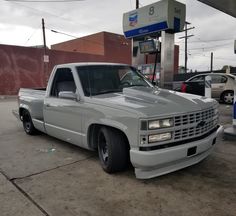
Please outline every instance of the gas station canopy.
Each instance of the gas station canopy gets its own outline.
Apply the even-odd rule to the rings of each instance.
[[[223,12],[236,18],[236,1],[234,0],[216,0],[218,1],[212,0],[197,0],[208,5],[214,8]]]

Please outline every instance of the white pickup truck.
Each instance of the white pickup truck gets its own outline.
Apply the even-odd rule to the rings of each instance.
[[[218,123],[218,103],[213,99],[161,89],[152,85],[134,68],[128,65],[103,63],[75,63],[56,66],[53,70],[46,89],[19,89],[19,116],[22,121],[25,132],[30,135],[40,131],[68,142],[90,150],[98,151],[102,167],[106,172],[111,173],[124,170],[130,161],[135,169],[136,177],[143,179],[155,177],[198,163],[205,158],[212,152],[217,136],[222,128]]]

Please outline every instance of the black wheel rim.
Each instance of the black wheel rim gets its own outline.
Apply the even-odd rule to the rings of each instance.
[[[101,158],[106,165],[108,162],[109,155],[108,154],[108,147],[106,139],[103,133],[100,133],[99,140],[99,151]]]
[[[27,114],[26,113],[23,117],[24,129],[25,127],[26,132],[29,132],[31,127],[31,123],[30,116]]]
[[[224,102],[229,104],[233,103],[233,97],[234,97],[233,93],[228,92],[228,94],[227,92],[224,96]]]

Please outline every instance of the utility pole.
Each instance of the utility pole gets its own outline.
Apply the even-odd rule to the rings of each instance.
[[[213,52],[211,52],[211,60],[210,67],[210,71],[213,72]]]
[[[187,62],[188,58],[187,47],[187,42],[188,34],[187,25],[188,25],[186,21],[185,24],[185,73],[187,73]]]
[[[46,53],[46,42],[45,29],[45,25],[43,17],[42,19],[42,26],[43,38],[44,52],[45,55]]]
[[[185,30],[185,36],[181,37],[178,38],[180,39],[184,38],[185,40],[185,73],[187,73],[187,67],[188,55],[187,51],[188,47],[187,46],[188,38],[193,36],[195,35],[188,35],[188,31],[194,29],[195,27],[188,28],[187,26],[192,23],[186,22],[185,23],[185,27],[184,32]]]
[[[47,75],[48,68],[49,56],[47,56],[47,49],[46,42],[45,29],[45,25],[43,17],[42,19],[42,24],[43,40],[44,52],[43,56],[43,60],[44,74],[44,84],[46,84],[48,77],[48,73]]]
[[[140,8],[139,7],[139,0],[136,0],[136,9]]]

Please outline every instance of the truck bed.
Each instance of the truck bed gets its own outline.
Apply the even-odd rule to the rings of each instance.
[[[19,96],[21,93],[25,94],[31,94],[44,95],[45,97],[46,92],[46,88],[20,88],[19,92]]]
[[[43,110],[44,100],[46,92],[46,88],[34,88],[36,89],[30,88],[21,88],[19,92],[19,100],[20,104],[25,104],[23,105],[28,106],[29,110],[31,110],[31,115],[32,119],[38,120],[43,122],[44,121],[43,116]]]

